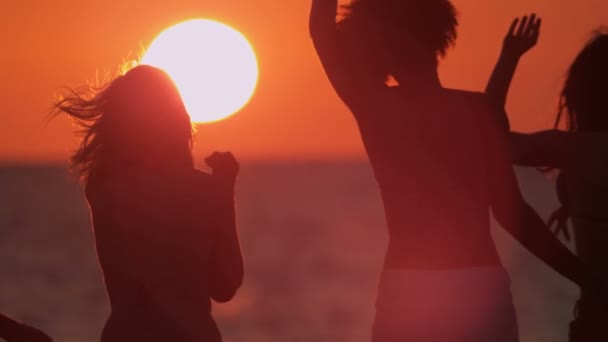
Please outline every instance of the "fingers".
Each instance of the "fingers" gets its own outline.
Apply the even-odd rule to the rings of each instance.
[[[214,152],[209,156],[204,159],[207,165],[211,166],[215,165],[218,159],[221,158],[221,154],[218,152]]]
[[[538,18],[537,23],[536,21],[535,29],[536,31],[540,31],[540,29],[542,25],[542,18]]]
[[[542,19],[539,18],[536,22],[534,26],[534,28],[532,32],[532,37],[534,41],[534,43],[538,42],[538,41],[540,34],[540,29],[542,25]]]
[[[517,36],[522,36],[525,29],[526,29],[528,21],[528,16],[524,16],[521,20],[520,24],[515,34]]]
[[[529,18],[528,22],[523,34],[526,37],[532,37],[532,38],[536,36],[538,32],[539,27],[540,18],[537,18],[536,14],[534,13],[533,12]]]
[[[518,24],[520,19],[519,18],[515,18],[512,23],[509,29],[507,36],[513,36]]]
[[[533,29],[535,25],[536,19],[536,14],[534,13],[532,13],[526,22],[524,29],[522,33],[523,36],[528,37],[530,36]]]
[[[237,160],[231,152],[214,152],[214,153],[209,156],[210,157],[205,158],[205,162],[211,167],[217,167],[217,166],[229,164],[230,165],[238,165],[238,161]]]
[[[232,161],[236,162],[236,159],[232,153],[228,151],[229,152],[215,152],[217,155],[218,160],[227,161]]]
[[[214,159],[218,158],[220,156],[220,152],[213,152],[210,156],[206,157],[205,160]]]
[[[509,36],[514,36],[536,38],[539,34],[540,29],[542,24],[542,20],[535,13],[531,13],[533,14],[523,16],[520,21],[517,17],[513,22],[509,30]]]
[[[238,174],[240,169],[240,165],[234,156],[231,152],[214,152],[212,155],[205,159],[205,161],[212,170],[212,175],[222,184],[229,185],[230,187],[234,186]]]
[[[215,151],[217,152],[214,152],[209,156],[205,159],[231,159],[229,158],[235,159],[234,155],[230,152],[221,152]]]

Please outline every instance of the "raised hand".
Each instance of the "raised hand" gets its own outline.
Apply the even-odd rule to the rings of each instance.
[[[524,54],[537,44],[542,23],[541,19],[532,14],[530,17],[524,16],[522,19],[516,18],[513,22],[504,40],[502,52],[486,87],[486,93],[498,108],[504,108],[509,88],[511,83],[519,61]]]
[[[504,40],[503,47],[503,54],[518,59],[537,44],[539,37],[542,20],[533,13],[529,17],[525,16],[522,18],[516,18],[513,22]]]
[[[236,178],[238,174],[240,166],[238,162],[231,152],[215,152],[204,160],[212,170],[213,177],[216,177],[223,182],[227,184],[232,185],[236,182]]]

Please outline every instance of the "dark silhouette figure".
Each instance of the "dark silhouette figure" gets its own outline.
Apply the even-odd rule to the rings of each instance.
[[[235,224],[234,185],[239,165],[230,153],[215,153],[205,161],[214,171],[210,175],[194,168],[191,152],[192,138],[191,122],[178,92],[168,75],[156,68],[143,65],[134,68],[91,96],[75,91],[56,104],[57,110],[71,116],[83,129],[84,139],[72,160],[73,169],[82,176],[93,223],[98,256],[111,306],[111,313],[102,334],[102,342],[147,341],[221,341],[220,333],[211,315],[211,299],[220,302],[230,301],[241,284],[243,277],[243,263]]]
[[[52,340],[47,334],[40,330],[17,321],[0,313],[0,338],[8,342],[51,342]]]
[[[515,165],[559,168],[559,176],[557,180],[557,192],[562,206],[552,216],[549,224],[555,224],[557,233],[562,233],[570,240],[567,223],[570,218],[574,229],[577,255],[598,272],[605,274],[608,238],[608,215],[606,211],[606,198],[608,191],[608,105],[606,88],[608,84],[608,34],[598,34],[578,55],[570,68],[561,96],[559,111],[554,129],[530,134],[511,133]],[[595,300],[593,292],[583,287],[575,309],[575,318],[570,327],[570,340],[574,342],[583,341],[602,341],[608,339],[608,332],[605,327],[605,319],[608,315],[606,307]],[[488,94],[499,104],[504,104],[509,86],[508,82],[513,76],[519,59],[527,50],[514,50],[505,46],[502,56],[488,86]],[[536,42],[535,38],[530,40],[531,35],[538,37],[538,33],[520,36],[521,43]],[[564,118],[568,131],[556,130]],[[521,26],[526,26],[525,16]]]
[[[599,283],[583,267],[579,259],[556,239],[539,216],[522,198],[512,167],[507,129],[499,121],[500,114],[485,94],[446,89],[440,83],[437,71],[438,57],[443,56],[456,37],[456,10],[448,0],[356,0],[344,8],[343,19],[336,24],[337,0],[313,0],[310,21],[310,34],[326,74],[337,93],[354,115],[381,191],[389,233],[389,241],[378,293],[372,341],[502,341],[518,341],[517,325],[509,286],[510,280],[499,259],[490,231],[490,208],[501,225],[535,255],[566,277],[582,286],[595,286]],[[387,77],[399,85],[387,86]]]

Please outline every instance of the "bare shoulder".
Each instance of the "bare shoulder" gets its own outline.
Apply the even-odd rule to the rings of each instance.
[[[477,92],[455,89],[446,88],[445,93],[447,97],[456,101],[461,101],[464,103],[471,105],[476,105],[485,106],[490,104],[490,100],[486,94],[481,92]]]
[[[447,110],[457,112],[460,119],[466,121],[471,120],[475,121],[468,124],[484,125],[488,124],[488,119],[496,117],[494,114],[498,113],[485,93],[468,91],[456,89],[444,89],[441,102],[442,104]]]

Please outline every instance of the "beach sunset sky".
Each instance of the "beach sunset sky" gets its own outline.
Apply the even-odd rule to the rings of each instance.
[[[0,39],[2,46],[0,57],[0,162],[36,163],[65,161],[77,142],[70,122],[63,117],[47,122],[50,105],[62,86],[76,86],[94,81],[97,75],[115,72],[123,61],[134,58],[165,28],[191,18],[208,18],[223,22],[244,34],[256,51],[259,65],[259,83],[253,98],[243,110],[228,119],[199,127],[196,142],[196,152],[199,159],[213,150],[230,150],[243,160],[336,160],[363,159],[365,155],[354,119],[335,94],[325,76],[308,36],[307,23],[310,0],[182,0],[160,1],[122,0],[88,1],[60,0],[3,1],[0,7]],[[445,86],[470,90],[482,90],[498,55],[504,34],[515,16],[536,12],[544,19],[539,45],[523,59],[512,87],[507,107],[514,129],[528,131],[551,127],[557,108],[558,96],[568,65],[595,29],[608,22],[608,2],[601,0],[566,1],[562,0],[514,0],[508,1],[454,0],[460,14],[459,38],[441,65],[441,79]]]

